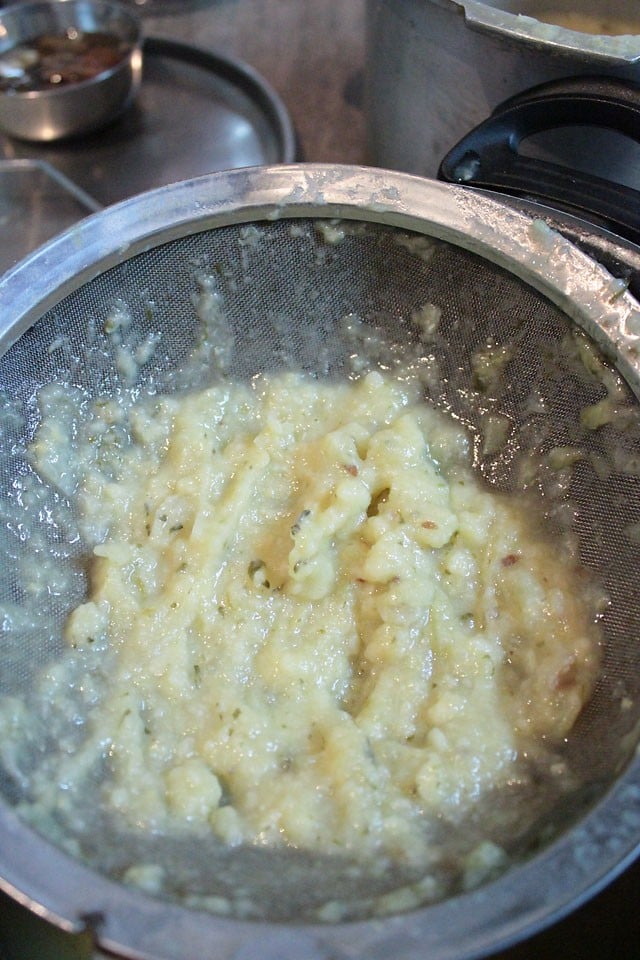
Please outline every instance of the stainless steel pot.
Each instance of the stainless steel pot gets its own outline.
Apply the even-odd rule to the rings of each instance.
[[[593,74],[618,77],[629,80],[640,79],[640,11],[636,0],[620,0],[615,5],[615,14],[637,24],[636,35],[616,36],[593,35],[543,23],[535,18],[544,11],[580,9],[583,14],[608,14],[612,5],[604,0],[583,0],[579,5],[571,0],[488,0],[367,0],[366,107],[370,161],[377,165],[435,177],[441,159],[468,130],[485,119],[500,102],[530,87],[552,79]],[[561,141],[551,133],[543,148],[570,158],[572,165],[580,165],[582,153],[594,171],[637,187],[640,180],[640,149],[598,131],[587,139],[574,130]]]

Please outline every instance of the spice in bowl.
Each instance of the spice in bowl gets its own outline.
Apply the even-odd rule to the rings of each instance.
[[[41,91],[57,86],[89,80],[114,67],[130,53],[130,45],[114,34],[102,32],[83,32],[71,27],[61,34],[42,34],[27,44],[21,44],[0,55],[0,90]]]
[[[9,135],[32,141],[51,141],[85,134],[104,126],[119,116],[135,97],[141,80],[142,52],[140,19],[126,7],[107,0],[37,0],[15,4],[0,11],[0,127]]]

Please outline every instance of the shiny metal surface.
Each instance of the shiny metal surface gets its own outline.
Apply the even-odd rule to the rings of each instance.
[[[569,911],[622,870],[636,854],[640,840],[640,760],[638,756],[602,798],[576,825],[549,847],[484,888],[405,915],[379,920],[330,925],[279,925],[223,919],[150,898],[99,876],[36,836],[5,807],[0,808],[0,832],[4,889],[70,932],[92,925],[100,948],[131,958],[165,960],[259,960],[355,960],[415,960],[428,954],[431,960],[465,960],[505,946]],[[258,170],[237,170],[178,184],[127,201],[81,222],[0,279],[1,345],[6,348],[51,305],[78,288],[93,275],[145,249],[215,226],[314,215],[371,221],[425,233],[452,242],[510,270],[550,298],[593,334],[606,336],[632,384],[638,387],[640,364],[635,347],[640,331],[640,308],[600,266],[559,236],[532,230],[532,219],[488,197],[419,178],[366,168],[317,165],[284,165]]]
[[[0,11],[0,53],[43,35],[60,35],[73,27],[88,32],[106,32],[121,38],[129,47],[129,53],[115,66],[91,79],[45,90],[22,92],[16,91],[0,92],[0,127],[10,135],[30,141],[48,142],[82,134],[101,128],[121,114],[136,96],[141,76],[141,30],[138,16],[126,7],[103,0],[68,0],[52,3],[39,0],[33,3],[19,3]]]
[[[104,205],[125,199],[137,193],[183,179],[225,169],[295,160],[296,146],[292,122],[280,97],[250,66],[237,59],[177,41],[148,37],[143,44],[143,77],[137,101],[118,121],[97,133],[76,141],[51,145],[36,145],[0,138],[0,152],[7,156],[45,160]]]
[[[365,87],[367,135],[371,161],[379,165],[435,177],[442,157],[474,126],[483,120],[506,98],[546,80],[596,73],[640,81],[640,36],[606,37],[579,33],[537,21],[534,14],[545,9],[576,9],[576,4],[564,2],[496,0],[488,3],[471,0],[367,0]],[[598,166],[596,172],[613,180],[640,185],[640,151],[591,130],[588,139],[571,131],[565,149],[555,136],[548,137],[542,147],[552,154],[559,152],[574,163]],[[640,23],[636,0],[621,0],[615,6],[615,13]],[[581,12],[611,12],[611,4],[602,0],[586,0],[579,5]]]

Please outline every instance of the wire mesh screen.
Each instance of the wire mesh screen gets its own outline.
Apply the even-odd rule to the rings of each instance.
[[[108,757],[91,775],[92,790],[67,802],[63,788],[57,809],[36,815],[29,807],[33,776],[64,777],[47,759],[61,742],[70,755],[81,750],[84,725],[95,701],[108,689],[108,660],[91,676],[83,661],[63,703],[43,700],[41,678],[54,675],[64,648],[62,629],[70,610],[87,595],[89,551],[79,531],[73,479],[62,461],[54,484],[34,473],[29,448],[42,417],[41,387],[56,383],[70,450],[92,404],[101,398],[139,398],[192,391],[227,379],[249,381],[259,374],[291,369],[329,380],[354,379],[367,369],[401,371],[408,362],[420,368],[425,397],[466,425],[472,439],[475,467],[488,486],[539,498],[541,520],[553,531],[576,536],[584,566],[600,581],[608,601],[602,620],[605,643],[600,677],[593,698],[559,752],[576,774],[569,794],[542,782],[536,796],[513,797],[512,811],[497,824],[492,821],[493,800],[477,808],[467,834],[503,836],[510,823],[512,855],[523,857],[605,791],[633,753],[638,720],[640,614],[636,581],[640,549],[640,433],[636,397],[559,309],[511,274],[454,245],[372,224],[287,220],[203,231],[138,254],[83,285],[40,319],[0,360],[2,502],[0,596],[3,630],[0,686],[3,697],[22,706],[4,723],[1,788],[6,801],[21,808],[40,831],[101,871],[121,880],[133,863],[170,864],[159,894],[188,904],[207,894],[211,902],[253,903],[256,915],[281,918],[313,916],[318,905],[336,897],[351,905],[346,915],[365,915],[375,897],[416,879],[409,868],[392,867],[380,875],[358,873],[347,856],[318,857],[295,849],[228,848],[209,836],[168,837],[132,831],[99,805],[100,780],[108,774]],[[444,856],[438,867],[450,893],[459,882]],[[416,325],[425,311],[438,322]]]

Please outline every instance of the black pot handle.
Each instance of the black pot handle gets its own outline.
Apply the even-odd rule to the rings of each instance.
[[[570,213],[585,216],[591,221],[636,244],[640,244],[640,193],[629,187],[557,164],[524,156],[518,152],[521,141],[531,135],[556,128],[577,125],[606,128],[624,134],[640,144],[640,86],[609,77],[576,77],[542,84],[515,96],[499,105],[489,118],[470,131],[447,155],[440,165],[439,178],[454,183],[461,183],[540,201]]]

